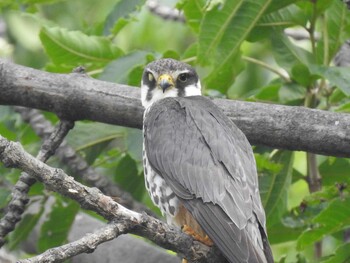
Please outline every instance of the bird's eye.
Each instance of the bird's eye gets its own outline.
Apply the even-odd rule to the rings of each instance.
[[[188,74],[187,73],[183,73],[179,75],[178,78],[181,82],[186,82],[188,78]]]
[[[148,72],[147,75],[149,82],[153,82],[154,81],[154,77],[152,73],[150,72]]]

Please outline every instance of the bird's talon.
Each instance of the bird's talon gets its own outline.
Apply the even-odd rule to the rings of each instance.
[[[195,232],[191,227],[187,225],[183,225],[182,227],[182,231],[187,234],[191,236],[196,240],[208,246],[213,246],[213,242],[212,241],[207,235],[204,237]]]

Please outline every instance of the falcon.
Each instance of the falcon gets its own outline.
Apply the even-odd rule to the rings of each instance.
[[[173,59],[161,59],[150,63],[144,69],[141,84],[141,101],[145,109],[143,123],[143,157],[145,184],[153,202],[158,206],[169,224],[182,227],[185,232],[191,234],[196,239],[208,245],[215,244],[230,263],[270,263],[274,262],[265,227],[265,213],[260,199],[255,159],[250,144],[241,130],[208,98],[201,96],[201,86],[199,78],[195,70],[189,65]]]

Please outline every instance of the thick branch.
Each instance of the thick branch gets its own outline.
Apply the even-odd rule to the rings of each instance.
[[[139,100],[140,94],[139,89],[127,86],[100,81],[76,74],[53,74],[13,64],[0,60],[0,104],[13,105],[18,105],[51,111],[62,117],[75,120],[85,119],[131,127],[141,128],[143,109]],[[346,157],[350,157],[350,115],[297,107],[217,99],[213,100],[237,125],[246,135],[252,144],[261,145],[277,148],[292,150],[301,150],[321,154]]]
[[[140,214],[128,209],[117,203],[110,197],[103,195],[98,189],[86,187],[67,175],[60,169],[53,168],[43,163],[26,152],[19,143],[11,142],[4,138],[0,134],[0,160],[7,167],[18,168],[26,172],[45,184],[48,189],[59,193],[76,201],[84,208],[96,212],[108,220],[120,223],[125,221],[132,225],[127,228],[133,233],[145,237],[163,247],[177,252],[182,254],[191,262],[225,262],[221,255],[215,247],[211,249],[203,244],[193,240],[193,238],[181,232],[181,230],[172,228],[159,220],[145,214]]]

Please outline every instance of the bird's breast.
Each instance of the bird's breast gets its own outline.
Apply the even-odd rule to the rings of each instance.
[[[145,185],[148,192],[154,204],[159,207],[163,215],[167,217],[168,223],[174,224],[173,219],[177,215],[179,211],[180,201],[172,190],[168,185],[161,175],[157,174],[152,168],[149,163],[145,149],[143,152],[143,161],[144,171]]]

